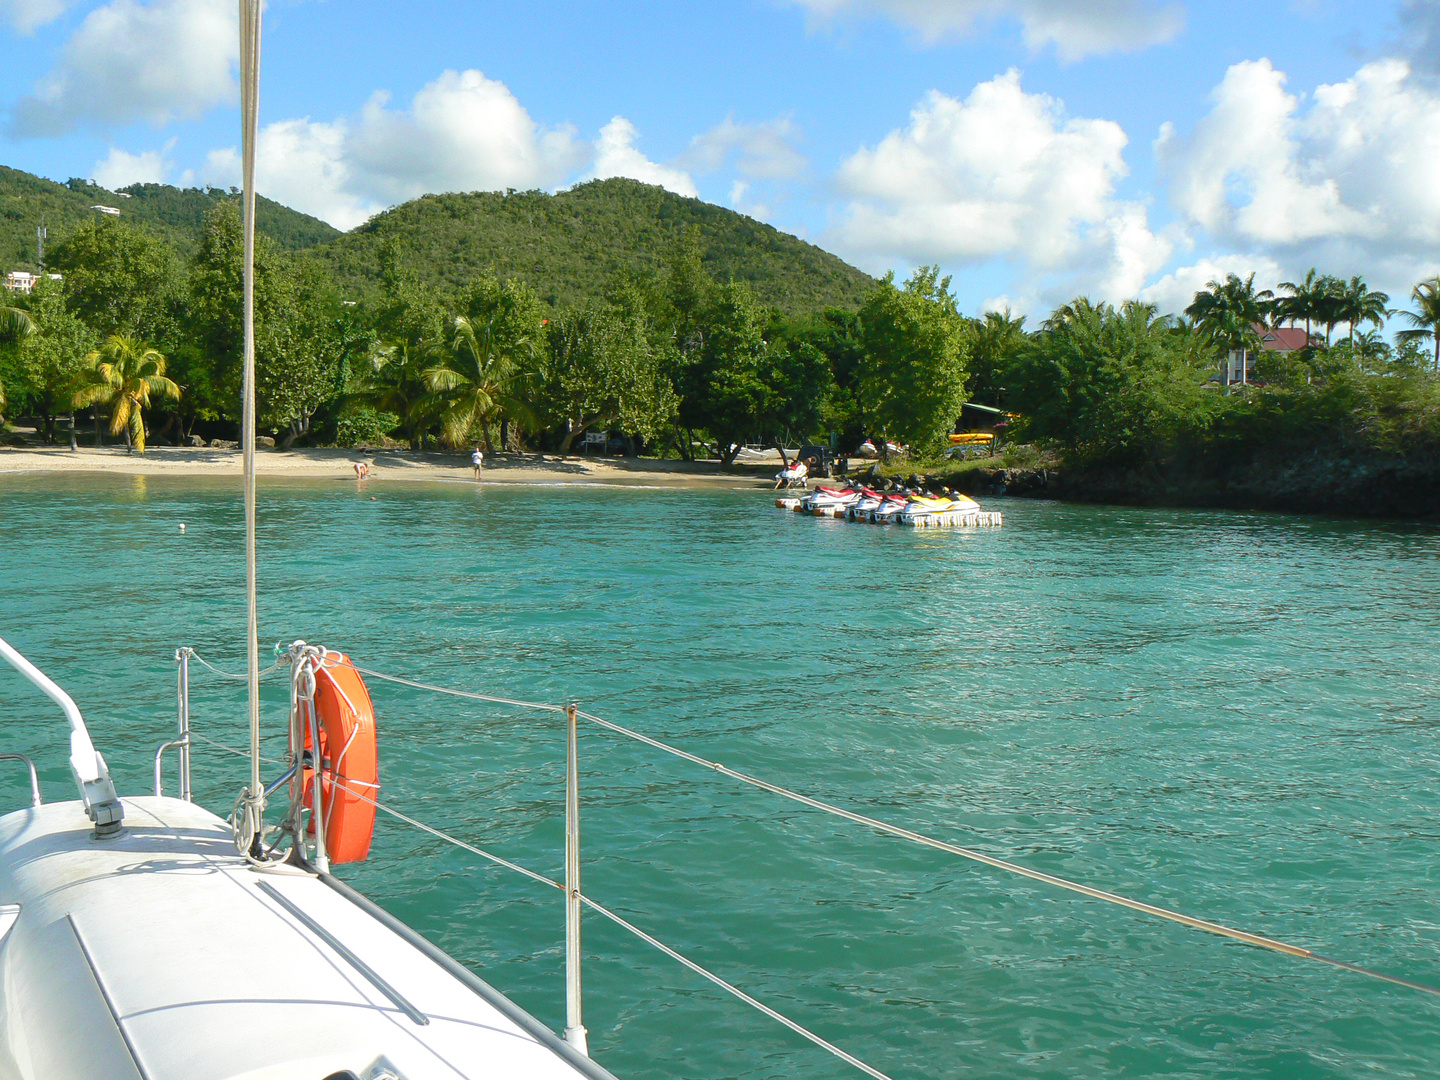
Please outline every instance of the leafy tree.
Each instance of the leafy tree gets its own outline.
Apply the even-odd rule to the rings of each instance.
[[[160,352],[131,337],[111,335],[100,349],[87,356],[88,369],[82,377],[82,384],[73,397],[74,406],[107,405],[111,411],[111,433],[117,435],[124,431],[128,441],[143,454],[146,444],[143,410],[151,405],[152,394],[164,398],[179,398],[180,388],[165,375],[166,359]]]
[[[1401,341],[1421,341],[1428,337],[1434,341],[1434,367],[1440,372],[1440,276],[1417,284],[1412,291],[1411,297],[1419,308],[1418,312],[1402,311],[1397,313],[1411,324],[1412,329],[1400,331],[1396,337]]]
[[[1169,319],[1157,316],[1155,306],[1131,301],[1118,308],[1080,298],[1056,312],[1029,341],[1013,371],[1015,402],[1023,412],[1026,435],[1059,443],[1077,463],[1131,461],[1155,452],[1184,434],[1205,428],[1217,396],[1205,394],[1196,364],[1183,339],[1172,334]]]
[[[285,431],[283,446],[288,449],[298,437],[308,433],[314,412],[339,394],[338,376],[343,358],[357,344],[324,270],[313,264],[278,258],[279,265],[273,272],[271,304],[257,330],[256,355],[257,418],[262,427]]]
[[[86,325],[67,309],[63,292],[57,285],[46,280],[36,286],[32,299],[33,331],[24,338],[20,347],[20,367],[32,406],[42,417],[46,443],[54,443],[55,415],[69,407],[77,379],[91,353],[98,347],[99,339]]]
[[[171,307],[177,283],[177,266],[174,251],[162,237],[109,216],[86,222],[56,247],[52,262],[62,274],[67,307],[100,335],[136,336],[144,340],[165,340],[174,334],[174,322]]]
[[[686,428],[707,430],[719,446],[722,462],[731,463],[746,438],[781,439],[788,433],[806,434],[818,425],[831,384],[829,363],[814,346],[802,343],[793,348],[782,340],[771,341],[765,336],[773,314],[759,304],[751,288],[741,281],[715,286],[678,367],[677,386],[680,396],[680,418]]]
[[[772,326],[772,339],[789,340],[792,348],[808,346],[818,351],[829,365],[831,386],[822,421],[832,430],[838,428],[847,440],[859,441],[863,436],[866,419],[860,394],[860,379],[864,364],[864,349],[859,314],[855,311],[832,307],[797,321],[786,321]]]
[[[318,265],[298,260],[261,235],[255,238],[255,349],[257,418],[261,427],[287,431],[287,445],[306,431],[317,408],[338,394],[338,364],[355,343],[347,339],[345,319],[327,274]],[[186,329],[190,351],[183,351],[186,384],[196,396],[189,406],[193,415],[210,415],[235,421],[239,419],[243,360],[243,230],[239,212],[233,203],[223,202],[208,214],[205,233],[191,267]]]
[[[860,313],[865,356],[860,389],[867,413],[887,436],[912,445],[918,452],[937,452],[959,416],[965,397],[966,372],[970,345],[966,326],[949,291],[949,278],[939,279],[938,267],[919,268],[900,289],[896,287],[891,273],[868,295]]]
[[[640,310],[590,305],[548,322],[548,396],[553,414],[564,423],[566,430],[560,453],[569,453],[575,439],[593,428],[608,429],[611,425],[652,440],[675,412],[678,401],[668,377],[666,359],[650,343]]]

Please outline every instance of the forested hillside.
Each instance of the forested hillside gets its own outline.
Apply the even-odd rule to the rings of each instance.
[[[316,249],[343,292],[360,300],[376,290],[380,248],[389,237],[397,238],[405,265],[422,282],[458,288],[487,268],[530,284],[549,307],[560,308],[604,295],[619,270],[657,271],[665,254],[692,225],[699,229],[706,270],[718,281],[746,281],[761,302],[795,314],[833,306],[856,307],[874,280],[820,248],[728,209],[627,179],[591,181],[555,195],[527,192],[428,195],[386,211],[355,230]]]
[[[198,248],[206,216],[217,204],[237,197],[221,189],[180,188],[155,184],[135,185],[113,192],[78,179],[62,184],[0,165],[0,271],[36,269],[36,227],[43,222],[48,230],[47,250],[52,250],[84,223],[98,216],[91,206],[102,205],[119,209],[121,221],[147,226],[164,238],[179,254],[188,257]],[[257,229],[285,249],[306,248],[341,235],[327,223],[260,197],[257,208]]]
[[[529,283],[548,306],[558,309],[604,296],[620,271],[656,272],[665,253],[692,227],[699,229],[706,270],[718,281],[746,281],[761,302],[797,314],[835,306],[855,307],[874,279],[820,248],[733,211],[629,179],[593,181],[554,195],[538,192],[430,194],[383,212],[346,235],[324,222],[261,197],[258,202],[257,229],[286,250],[313,249],[345,296],[359,300],[375,297],[380,287],[380,250],[393,239],[401,260],[422,286],[461,287],[485,269]],[[197,250],[207,213],[234,195],[227,191],[143,183],[113,192],[77,179],[61,184],[0,165],[0,271],[36,269],[36,225],[46,223],[50,251],[96,214],[94,204],[119,208],[121,221],[148,226],[185,259]]]

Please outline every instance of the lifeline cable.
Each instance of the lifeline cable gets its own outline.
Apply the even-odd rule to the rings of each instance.
[[[842,1060],[877,1080],[893,1080],[887,1075],[751,996],[726,980],[690,959],[588,896],[581,894],[579,898],[582,903],[727,992]],[[389,815],[442,840],[545,885],[564,891],[563,884],[423,823],[356,791],[343,781],[336,778],[332,781],[350,793]]]
[[[194,649],[186,648],[182,650],[212,672],[223,678],[231,680],[244,680],[249,678],[248,673],[233,673],[225,671],[217,667],[201,656]],[[281,663],[277,658],[276,663],[258,673],[262,679],[280,669]]]
[[[943,841],[835,806],[729,768],[594,715],[581,711],[578,715],[609,730],[745,783],[807,806],[918,844],[936,849],[1073,892],[1254,946],[1325,964],[1440,997],[1440,988],[1394,976],[1316,953],[1306,948],[1190,916],[1052,875]]]
[[[1317,962],[1392,984],[1440,997],[1440,988],[1378,971],[1317,953],[1307,948],[1191,916],[1043,872],[903,828],[813,798],[735,770],[587,712],[580,711],[576,714],[610,731],[773,794],[905,840],[952,854],[998,869],[1168,921],[1264,949]],[[466,691],[459,691],[382,674],[352,665],[356,671],[382,679],[446,695],[563,713],[564,706],[525,702]]]

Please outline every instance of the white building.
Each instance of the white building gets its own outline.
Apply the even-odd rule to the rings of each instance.
[[[11,271],[6,274],[2,285],[8,290],[27,294],[33,291],[35,285],[39,279],[39,275],[23,271]],[[45,275],[51,280],[58,281],[63,280],[63,275],[55,273]]]

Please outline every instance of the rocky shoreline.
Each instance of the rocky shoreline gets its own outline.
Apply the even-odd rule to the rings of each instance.
[[[1283,512],[1440,523],[1440,452],[1432,451],[1404,457],[1374,453],[1326,454],[1313,449],[1301,451],[1270,450],[1224,458],[1214,454],[1188,460],[1126,468],[983,467],[932,474],[916,474],[891,478],[907,487],[934,490],[949,489],[975,497],[1002,495],[1087,503]]]

